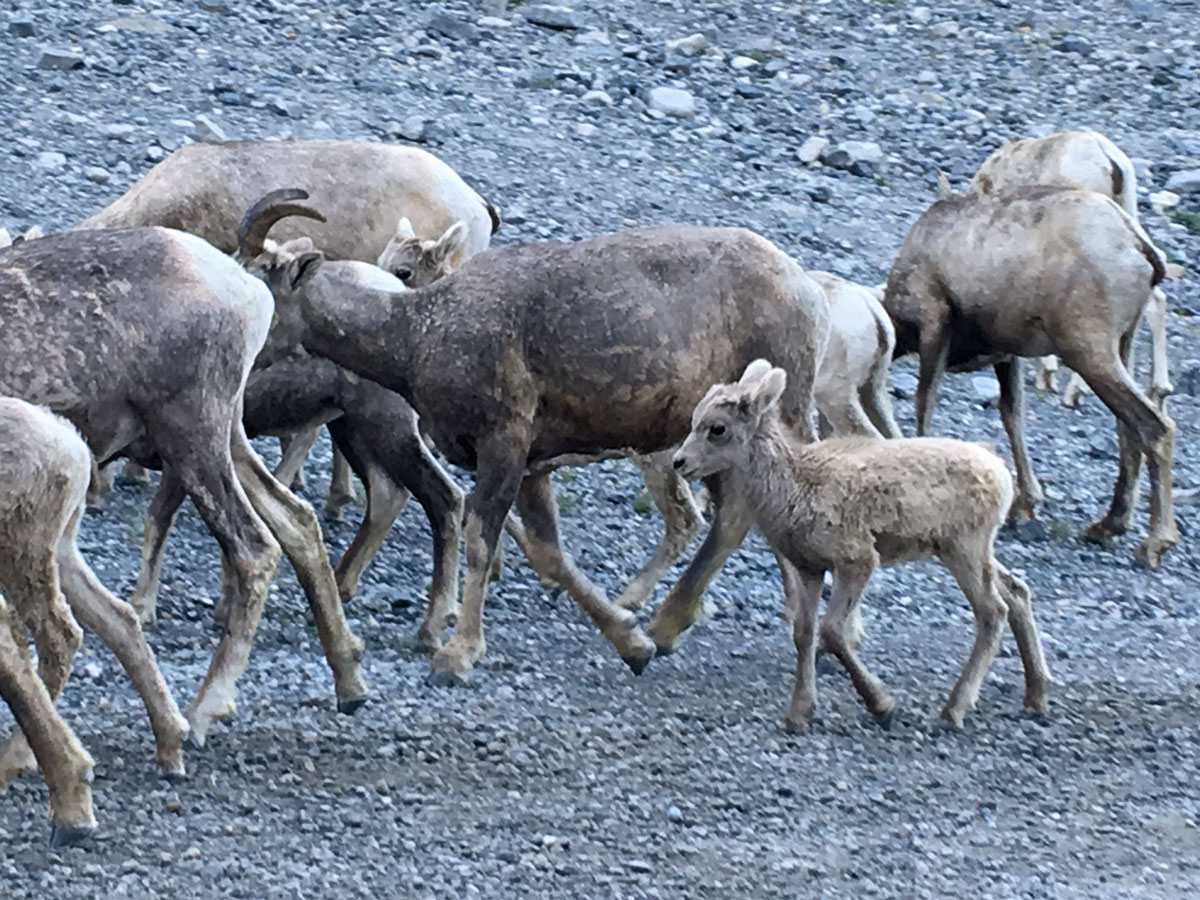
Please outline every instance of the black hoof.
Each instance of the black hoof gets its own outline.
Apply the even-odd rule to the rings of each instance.
[[[78,845],[88,840],[94,834],[94,826],[52,826],[50,837],[50,847],[59,848]]]
[[[444,672],[435,670],[431,670],[425,680],[426,686],[437,687],[465,687],[471,685],[468,676],[455,673]]]
[[[647,653],[642,655],[633,657],[621,657],[635,675],[640,676],[654,657],[655,653]]]
[[[358,696],[345,698],[338,698],[337,703],[337,709],[340,714],[347,715],[352,715],[369,703],[370,695],[366,693]]]
[[[178,771],[171,769],[160,768],[160,778],[165,781],[174,784],[185,782],[187,779],[186,771]]]
[[[876,715],[875,720],[879,728],[885,731],[890,731],[895,718],[895,709],[894,707],[882,715]]]

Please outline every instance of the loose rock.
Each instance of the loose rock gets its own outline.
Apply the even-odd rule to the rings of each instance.
[[[695,97],[688,91],[669,87],[655,87],[649,92],[648,99],[649,108],[666,115],[678,118],[691,118],[697,114],[697,105]]]

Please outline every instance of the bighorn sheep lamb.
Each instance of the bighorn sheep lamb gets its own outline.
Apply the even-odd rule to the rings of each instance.
[[[1180,537],[1172,514],[1171,481],[1174,423],[1139,390],[1126,369],[1132,341],[1148,293],[1164,276],[1164,258],[1139,225],[1112,200],[1095,192],[1035,185],[995,194],[959,195],[935,202],[912,226],[891,268],[883,302],[896,327],[896,357],[919,351],[920,363],[915,408],[918,435],[928,432],[938,382],[944,370],[963,371],[993,363],[1001,388],[1000,408],[1016,464],[1018,495],[1013,508],[1029,516],[1042,495],[1024,445],[1022,417],[1023,397],[1020,358],[1054,353],[1080,374],[1117,418],[1120,443],[1119,471],[1109,512],[1089,528],[1089,536],[1100,538],[1125,532],[1131,515],[1142,454],[1146,456],[1152,489],[1149,532],[1136,554],[1152,568]]]
[[[815,705],[816,616],[825,572],[833,570],[833,593],[821,629],[821,641],[842,662],[869,711],[882,719],[890,715],[896,703],[881,681],[863,665],[847,637],[847,626],[872,573],[879,566],[937,556],[953,574],[970,603],[976,619],[975,643],[940,715],[957,728],[977,701],[980,686],[996,652],[1005,616],[1017,640],[1025,671],[1025,707],[1045,712],[1049,678],[1033,616],[1028,588],[994,558],[994,541],[1013,496],[1012,480],[1002,460],[980,445],[949,439],[900,439],[884,442],[857,437],[802,444],[782,425],[778,404],[786,388],[786,372],[756,359],[735,384],[715,384],[696,407],[689,436],[675,456],[675,468],[687,478],[726,474],[725,486],[746,500],[757,526],[772,548],[796,568],[800,584],[792,629],[798,660],[793,695],[782,724],[790,731],[804,732]]]
[[[274,308],[269,291],[228,256],[196,236],[162,228],[62,232],[0,252],[0,392],[46,405],[77,425],[100,463],[124,455],[164,471],[147,519],[144,556],[155,553],[155,510],[188,495],[220,545],[223,559],[223,596],[230,610],[226,628],[202,685],[187,711],[194,739],[202,744],[211,720],[234,711],[234,683],[244,668],[282,543],[312,606],[323,649],[333,671],[339,707],[349,711],[360,706],[367,691],[357,672],[363,646],[347,627],[315,513],[274,479],[251,448],[240,423],[243,389],[252,365],[267,336]]]
[[[1110,197],[1137,222],[1138,216],[1136,173],[1131,161],[1112,141],[1096,131],[1085,129],[1058,132],[1045,137],[1010,141],[992,153],[979,168],[968,186],[968,192],[987,194],[1027,185],[1046,184],[1094,191]],[[1168,371],[1166,325],[1166,295],[1156,286],[1148,295],[1144,311],[1150,330],[1152,345],[1151,383],[1148,394],[1161,408],[1163,399],[1172,392]],[[1087,383],[1076,373],[1072,373],[1061,398],[1064,405],[1075,406]],[[1039,359],[1039,384],[1053,391],[1057,359],[1052,355]],[[940,191],[943,197],[950,186],[943,184]]]
[[[266,191],[298,183],[307,189],[328,219],[304,230],[330,258],[373,262],[394,237],[398,218],[404,216],[414,237],[434,243],[452,231],[450,239],[432,254],[454,266],[486,248],[500,221],[497,210],[466,184],[452,168],[432,154],[415,147],[349,140],[311,140],[307,141],[246,141],[187,144],[166,157],[114,202],[75,227],[88,229],[157,225],[193,232],[229,254],[237,250],[236,229],[245,211]],[[316,430],[284,440],[284,459],[276,473],[288,487],[303,476],[302,465],[316,435]],[[325,513],[335,518],[353,497],[348,470],[340,454],[336,452]],[[301,235],[289,222],[278,229],[282,241]]]
[[[93,468],[92,455],[75,429],[46,410],[17,399],[0,396],[0,585],[12,606],[14,621],[24,622],[39,650],[39,673],[51,699],[56,700],[64,685],[82,637],[71,610],[114,651],[144,702],[156,740],[156,757],[166,775],[184,775],[182,740],[188,728],[162,678],[133,610],[106,590],[79,553],[75,535],[84,510]],[[14,774],[34,766],[34,757],[23,733],[16,732],[0,754],[0,784],[6,783]]]
[[[262,273],[277,299],[277,335],[400,393],[413,405],[436,444],[451,462],[476,470],[475,486],[466,502],[467,571],[461,610],[453,636],[434,656],[432,666],[440,675],[463,677],[485,653],[481,618],[488,571],[507,514],[514,500],[528,538],[526,551],[538,575],[563,585],[636,672],[641,670],[656,651],[630,613],[611,604],[562,551],[549,472],[559,465],[670,448],[686,434],[688,406],[701,396],[713,372],[735,372],[770,347],[794,376],[784,404],[802,439],[813,438],[807,418],[815,370],[828,333],[826,299],[795,262],[757,234],[741,229],[667,227],[631,230],[577,243],[542,242],[509,246],[474,257],[452,274],[427,287],[402,293],[364,290],[318,251],[281,255],[266,251],[248,264]],[[682,631],[698,617],[700,593],[750,527],[742,510],[725,507],[719,481],[713,481],[714,522],[699,553],[663,604],[651,628],[660,646],[672,647]],[[264,220],[320,213],[288,202],[304,194],[284,191],[278,209],[263,211]]]

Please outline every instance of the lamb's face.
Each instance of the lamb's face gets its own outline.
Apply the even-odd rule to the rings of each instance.
[[[685,479],[702,478],[719,473],[735,466],[743,458],[748,425],[747,417],[748,409],[738,398],[735,385],[718,385],[711,389],[695,410],[692,420],[692,430],[672,459],[674,468]]]
[[[454,224],[437,239],[420,240],[415,234],[407,218],[402,218],[398,224],[397,231],[377,259],[378,266],[398,278],[409,288],[420,288],[448,275],[452,272],[457,261],[457,252],[465,241],[466,227],[460,222]]]

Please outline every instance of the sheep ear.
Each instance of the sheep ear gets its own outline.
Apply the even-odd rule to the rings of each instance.
[[[415,238],[416,236],[410,221],[407,217],[401,217],[397,223],[396,232],[396,236],[402,238]]]
[[[323,262],[325,257],[320,251],[312,251],[303,253],[296,257],[290,265],[289,280],[293,290],[299,288],[303,282],[311,278]]]
[[[786,386],[786,372],[779,368],[770,368],[756,384],[750,389],[749,404],[751,411],[758,417],[780,400]]]
[[[466,235],[466,226],[461,220],[456,222],[447,229],[432,247],[430,252],[439,261],[447,259],[465,243]]]
[[[765,376],[772,368],[771,364],[767,361],[763,359],[756,359],[748,365],[738,382],[739,386],[749,386],[755,384]]]
[[[942,169],[938,167],[937,172],[937,183],[938,199],[944,199],[953,196],[954,192],[952,188],[948,177]]]

